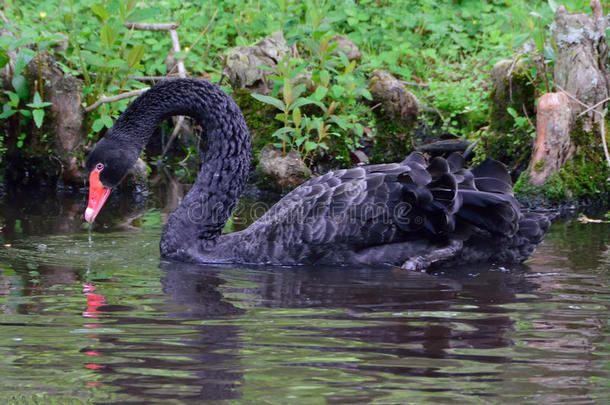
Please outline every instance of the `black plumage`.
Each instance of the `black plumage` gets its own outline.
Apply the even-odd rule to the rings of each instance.
[[[288,194],[257,221],[241,232],[221,235],[221,231],[237,201],[247,180],[251,156],[250,137],[242,114],[230,97],[210,82],[191,79],[167,80],[153,87],[133,102],[90,154],[87,165],[91,171],[98,162],[106,165],[99,178],[105,186],[114,188],[133,164],[160,121],[172,115],[190,115],[201,124],[207,137],[207,146],[201,171],[193,187],[164,227],[160,245],[162,257],[193,262],[225,262],[282,265],[323,263],[328,264],[389,264],[418,269],[433,265],[447,265],[489,260],[519,262],[528,257],[549,227],[547,218],[533,214],[523,215],[512,193],[509,174],[501,163],[489,160],[472,170],[465,169],[463,157],[455,153],[446,159],[437,157],[428,162],[422,154],[413,153],[400,163],[367,166],[336,171],[311,179]]]

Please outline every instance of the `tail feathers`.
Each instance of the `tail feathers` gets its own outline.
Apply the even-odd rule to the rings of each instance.
[[[407,202],[411,208],[406,214],[409,218],[397,218],[398,225],[403,231],[413,232],[423,228],[436,235],[447,235],[455,229],[455,213],[461,208],[462,200],[458,192],[458,179],[451,171],[452,166],[457,169],[459,162],[449,162],[443,158],[438,157],[431,160],[427,167],[424,157],[418,153],[411,153],[401,164],[409,167],[409,171],[404,173],[397,178],[402,185],[402,201]],[[419,219],[415,222],[406,219]]]
[[[497,235],[513,235],[517,231],[520,212],[512,195],[505,195],[473,190],[459,190],[463,200],[462,208],[456,213],[457,217],[473,225]]]
[[[474,177],[477,189],[484,191],[495,193],[512,193],[512,182],[509,174],[505,166],[501,163],[494,160],[488,159],[473,169],[471,170]]]
[[[398,176],[400,200],[407,203],[408,209],[401,213],[398,224],[402,230],[419,237],[423,229],[436,236],[448,236],[451,240],[463,242],[463,247],[449,263],[480,261],[488,260],[513,263],[521,262],[529,257],[550,227],[549,217],[540,214],[522,213],[512,191],[512,185],[509,173],[502,163],[492,160],[487,160],[472,170],[466,169],[463,157],[455,153],[444,159],[439,157],[431,159],[428,166],[422,154],[412,153],[400,164],[409,168]]]
[[[531,244],[537,244],[542,241],[543,238],[550,228],[551,222],[550,218],[546,215],[537,213],[526,213],[519,222],[519,227],[518,234],[526,238]]]
[[[463,179],[459,186],[459,192],[463,201],[462,207],[457,214],[458,218],[493,234],[509,236],[514,235],[519,228],[519,222],[521,215],[518,204],[512,192],[512,183],[506,167],[500,162],[488,159],[470,171],[458,165],[459,159],[453,158],[454,165],[459,168],[458,172]]]
[[[466,169],[463,157],[455,152],[447,158],[435,157],[427,165],[424,157],[418,153],[412,153],[400,164],[410,168],[398,176],[398,182],[402,183],[401,200],[410,204],[411,210],[404,215],[417,216],[424,219],[419,228],[413,222],[399,221],[399,227],[408,232],[412,232],[423,227],[435,235],[448,235],[456,230],[456,222],[462,224],[459,229],[465,229],[470,225],[497,236],[513,238],[521,228],[520,236],[537,243],[548,229],[543,220],[529,215],[524,217],[512,192],[512,185],[509,173],[502,163],[488,159],[472,170]]]
[[[551,224],[550,218],[543,214],[531,213],[526,213],[519,222],[519,228],[517,233],[513,236],[506,239],[501,249],[492,256],[490,260],[507,263],[518,263],[522,262],[530,257],[534,251],[536,247],[542,240],[544,236],[549,229]]]

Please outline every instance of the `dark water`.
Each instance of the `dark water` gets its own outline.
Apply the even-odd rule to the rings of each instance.
[[[162,262],[158,257],[158,243],[163,211],[115,202],[113,215],[123,214],[121,222],[97,227],[90,244],[87,230],[82,224],[83,198],[44,198],[32,193],[23,198],[5,196],[0,208],[0,403],[119,403],[123,404],[228,402],[238,404],[274,403],[333,404],[475,403],[602,404],[610,402],[610,334],[608,330],[610,255],[610,224],[557,223],[528,265],[506,268],[489,265],[425,275],[387,268],[255,268],[195,266]]]

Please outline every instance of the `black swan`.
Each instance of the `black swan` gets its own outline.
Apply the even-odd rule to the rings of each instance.
[[[512,193],[510,177],[501,163],[489,159],[472,170],[465,169],[462,157],[456,153],[447,158],[435,157],[428,162],[420,153],[413,153],[400,163],[374,165],[334,171],[308,181],[285,196],[262,217],[243,231],[227,234],[221,232],[247,181],[251,157],[250,135],[241,111],[231,98],[215,85],[206,81],[191,79],[173,79],[158,83],[133,101],[108,132],[94,147],[87,159],[90,183],[86,221],[93,222],[113,187],[117,186],[137,159],[151,135],[162,120],[174,115],[188,115],[202,125],[207,141],[203,164],[196,182],[164,227],[160,244],[161,255],[165,258],[189,262],[287,265],[302,264],[386,264],[421,270],[433,265],[451,265],[488,261],[515,264],[528,258],[549,227],[550,221],[543,215],[522,213]]]

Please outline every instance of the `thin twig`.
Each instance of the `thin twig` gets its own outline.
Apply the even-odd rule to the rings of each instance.
[[[607,98],[603,100],[594,105],[588,108],[582,112],[578,114],[579,117],[587,113],[592,110],[595,110],[595,109],[608,101],[610,101],[610,98]],[[594,111],[596,112],[598,111]]]
[[[602,115],[602,119],[600,123],[600,129],[602,140],[602,144],[604,152],[607,162],[607,163],[610,168],[610,154],[608,148],[607,142],[606,142],[605,121],[605,111]],[[610,175],[607,179],[607,181],[610,181]]]
[[[189,48],[193,50],[194,47],[204,35],[206,35],[208,30],[215,19],[218,12],[218,8],[216,8],[210,20],[206,26],[197,38],[191,44]]]
[[[6,24],[10,24],[10,22],[2,11],[0,9],[0,19],[2,19],[2,21]]]
[[[560,85],[556,84],[555,84],[558,89],[564,93],[570,98],[574,101],[581,105],[581,106],[585,108],[589,108],[589,106],[585,104],[574,96],[561,87]]]
[[[90,112],[94,110],[103,104],[106,103],[118,101],[122,99],[138,96],[144,93],[149,88],[144,88],[123,93],[113,96],[108,97],[104,96],[99,99],[91,105],[85,108],[85,112]]]
[[[524,103],[523,105],[522,103],[522,109],[527,120],[532,128],[536,128],[536,127],[531,120],[527,112],[527,110]]]
[[[509,99],[512,103],[513,99],[512,88],[512,76],[514,69],[519,61],[522,54],[521,53],[517,53],[515,57],[513,59],[511,63],[511,65],[508,71],[507,70],[506,79],[508,80],[509,88]]]
[[[424,87],[429,87],[429,84],[427,83],[419,83],[404,81],[399,81],[400,83],[411,86]]]
[[[377,108],[381,106],[382,104],[383,103],[378,103],[374,105],[367,110],[368,111],[372,111]]]

